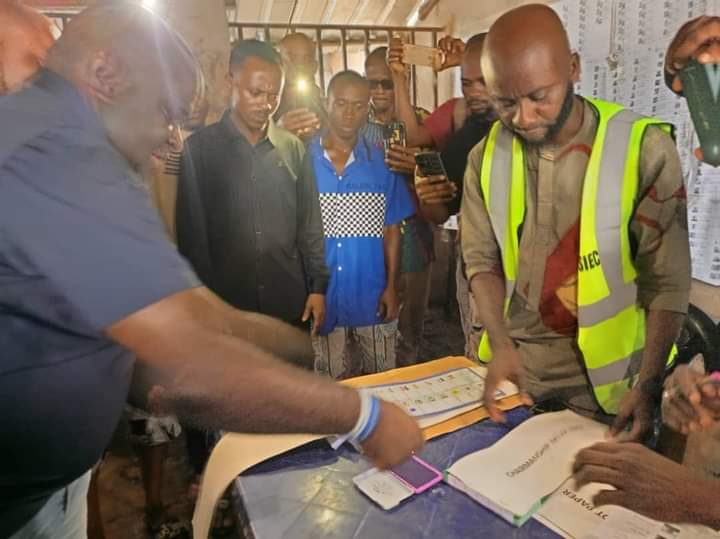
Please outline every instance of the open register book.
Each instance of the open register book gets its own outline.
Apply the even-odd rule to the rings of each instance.
[[[583,417],[571,411],[541,414],[524,422],[489,448],[475,452],[461,459],[446,471],[446,481],[516,526],[521,526],[540,508],[545,500],[572,475],[572,466],[576,453],[583,448],[603,440],[608,427],[602,424]]]

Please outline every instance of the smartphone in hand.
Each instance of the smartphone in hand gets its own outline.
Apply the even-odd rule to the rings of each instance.
[[[447,179],[447,174],[445,169],[439,152],[433,151],[421,152],[415,155],[415,160],[421,175],[425,177],[432,176],[445,176]]]
[[[408,64],[427,66],[437,70],[441,67],[445,59],[445,53],[438,48],[411,44],[403,44],[403,63]]]
[[[391,122],[384,127],[384,136],[383,141],[386,157],[393,144],[394,145],[406,146],[406,138],[407,140],[405,124],[402,122]]]

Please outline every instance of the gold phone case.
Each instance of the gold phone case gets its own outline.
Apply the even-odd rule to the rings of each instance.
[[[436,48],[418,45],[404,44],[403,47],[403,60],[405,64],[409,64],[427,66],[437,70],[441,66],[444,60],[444,53],[440,50]]]

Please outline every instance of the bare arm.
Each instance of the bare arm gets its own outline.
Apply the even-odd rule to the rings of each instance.
[[[360,398],[357,391],[289,365],[254,345],[233,335],[233,326],[201,289],[191,289],[173,295],[129,316],[106,330],[108,336],[136,354],[138,358],[131,391],[147,403],[147,408],[156,413],[173,413],[188,423],[211,429],[265,433],[307,433],[326,434],[345,433],[353,429],[360,416]],[[423,446],[423,438],[416,421],[395,405],[381,401],[377,426],[361,444],[365,453],[380,469],[398,465]],[[285,324],[267,320],[263,327],[277,331],[276,339],[281,341]]]
[[[146,399],[150,410],[160,413],[173,413],[189,423],[207,428],[249,432],[305,432],[323,434],[348,432],[359,415],[359,399],[355,391],[291,366],[253,344],[234,335],[238,321],[242,327],[247,320],[242,314],[230,322],[201,289],[193,289],[174,295],[137,312],[107,329],[110,337],[136,354],[138,358],[138,368],[133,384],[135,392],[139,390]],[[262,332],[276,330],[281,334],[293,333],[280,322],[263,320],[259,326]]]
[[[619,505],[654,519],[672,523],[696,523],[720,529],[720,482],[704,477],[694,470],[669,460],[640,444],[602,442],[584,449],[578,453],[574,467],[576,485],[581,487],[591,482],[607,484],[615,488],[604,489],[594,496],[593,503],[596,507],[606,505]]]
[[[266,352],[297,365],[306,367],[312,364],[314,357],[311,341],[308,335],[296,328],[277,319],[258,313],[235,309],[226,303],[207,288],[198,288],[197,292],[202,295],[225,321],[229,330],[233,336],[252,343]]]
[[[405,124],[407,141],[407,146],[429,147],[435,145],[428,129],[418,121],[411,99],[406,72],[406,66],[402,60],[402,41],[397,38],[393,38],[388,49],[388,62],[392,75],[395,91],[395,111],[397,119]]]
[[[378,307],[378,313],[383,317],[385,322],[395,320],[398,316],[400,307],[397,289],[397,285],[399,277],[401,249],[401,234],[399,225],[390,225],[384,227],[384,254],[387,280],[385,289],[380,297]]]
[[[396,115],[399,120],[405,124],[406,128],[407,143],[409,146],[426,147],[430,147],[434,146],[434,142],[428,129],[418,121],[415,110],[410,98],[410,92],[406,77],[404,75],[400,76],[393,72],[393,79],[395,86],[395,103]]]
[[[416,168],[415,155],[420,152],[420,148],[397,145],[393,145],[386,154],[386,162],[391,171],[396,172],[403,175],[409,190],[415,192],[418,203],[417,212],[419,216],[436,224],[443,224],[449,216],[449,212],[445,202],[455,197],[454,184],[450,185],[431,184],[427,186],[429,182],[427,178],[417,176]],[[449,184],[446,180],[443,184]]]
[[[416,174],[414,185],[416,194],[420,204],[419,208],[421,213],[429,220],[437,224],[442,224],[450,217],[451,213],[448,206],[458,194],[456,185],[444,176],[437,176],[427,177],[419,176],[419,170]]]
[[[447,206],[444,204],[426,204],[420,201],[419,209],[419,213],[427,220],[435,224],[440,225],[446,222],[450,216]]]

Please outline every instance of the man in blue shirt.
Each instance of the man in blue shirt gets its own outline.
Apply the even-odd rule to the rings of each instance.
[[[382,468],[398,464],[423,444],[417,423],[390,403],[380,402],[379,421],[369,437],[359,429],[363,398],[358,392],[290,366],[278,358],[302,360],[311,354],[308,336],[274,319],[233,309],[203,286],[165,236],[160,219],[136,172],[154,152],[178,141],[176,125],[185,119],[200,79],[196,61],[185,44],[165,23],[138,5],[124,4],[89,8],[75,18],[48,54],[46,67],[29,88],[0,99],[0,125],[13,127],[0,129],[0,439],[0,538],[85,538],[85,503],[89,471],[108,443],[126,399],[155,413],[178,415],[180,419],[205,428],[260,432],[362,433],[364,450]],[[172,73],[172,81],[157,74]]]
[[[413,214],[414,207],[403,178],[387,169],[382,150],[369,143],[360,133],[367,120],[370,95],[368,81],[356,72],[346,71],[334,76],[328,87],[328,132],[321,138],[314,139],[309,148],[310,162],[316,175],[324,229],[326,261],[332,275],[326,297],[326,317],[318,336],[314,338],[316,372],[340,379],[358,373],[374,373],[394,368],[398,309],[397,283],[400,266],[400,222]]]

